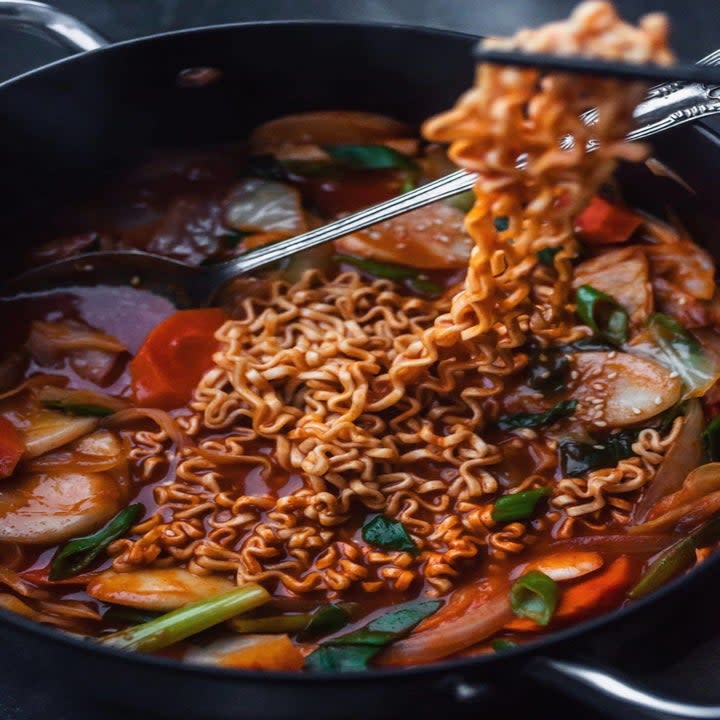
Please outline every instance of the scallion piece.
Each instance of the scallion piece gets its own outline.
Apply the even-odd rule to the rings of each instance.
[[[362,527],[362,536],[365,543],[386,549],[397,550],[417,554],[419,550],[415,542],[401,522],[388,518],[383,515],[377,515]]]
[[[558,603],[559,591],[558,585],[547,575],[539,571],[529,571],[520,577],[512,586],[510,592],[510,602],[512,610],[516,616],[530,619],[542,626],[548,625],[554,614]]]
[[[236,616],[253,609],[271,600],[269,593],[260,586],[253,583],[192,603],[142,624],[134,626],[101,638],[100,642],[113,647],[135,651],[152,652],[165,648]]]
[[[637,599],[655,590],[677,575],[693,566],[696,560],[695,550],[717,542],[720,538],[720,518],[714,518],[672,545],[651,562],[647,569],[636,585],[629,591],[628,596],[632,599]]]
[[[528,519],[534,514],[537,504],[541,498],[546,497],[550,494],[549,488],[540,488],[516,493],[502,496],[496,501],[491,514],[493,520],[497,522],[510,522]]]
[[[145,512],[144,506],[138,503],[129,506],[117,514],[102,528],[92,535],[73,539],[58,549],[51,561],[49,575],[50,580],[60,580],[80,574],[84,570],[115,540],[123,536],[137,521]]]
[[[422,620],[435,612],[442,603],[438,601],[418,601],[408,603],[374,620],[364,627],[342,636],[334,638],[322,644],[306,658],[306,669],[317,671],[359,671],[367,669],[368,662],[386,646],[392,642],[405,636]]]
[[[397,281],[407,281],[410,288],[418,293],[432,298],[440,296],[443,290],[441,286],[429,280],[426,275],[417,269],[375,261],[368,259],[345,255],[338,255],[334,258],[340,262],[347,263],[372,276]]]
[[[520,413],[500,418],[497,423],[498,428],[502,430],[508,430],[516,428],[535,428],[551,424],[561,418],[571,415],[575,410],[577,406],[577,400],[566,400],[558,403],[550,409],[541,413]]]
[[[613,297],[589,285],[582,285],[577,291],[576,297],[577,313],[581,320],[596,333],[616,346],[620,346],[627,341],[629,320],[627,312]]]

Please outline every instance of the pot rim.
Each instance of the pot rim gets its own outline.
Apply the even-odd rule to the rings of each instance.
[[[222,680],[268,684],[283,683],[316,685],[331,682],[342,684],[367,684],[388,679],[395,680],[441,675],[450,676],[471,669],[475,674],[489,666],[498,666],[509,659],[529,662],[566,642],[598,630],[611,623],[640,615],[648,606],[677,591],[692,579],[713,571],[720,565],[720,551],[685,574],[675,578],[647,596],[615,610],[497,654],[491,653],[470,657],[445,660],[430,664],[404,667],[372,668],[362,672],[350,673],[330,672],[317,674],[285,671],[252,671],[193,664],[172,658],[121,650],[41,624],[0,608],[0,631],[4,623],[41,637],[45,640],[79,650],[150,668],[156,667],[190,676],[200,676]],[[61,65],[79,62],[96,55],[122,51],[129,47],[141,46],[167,39],[243,29],[287,27],[310,28],[319,26],[342,29],[389,30],[425,36],[436,36],[468,41],[477,40],[480,36],[464,32],[399,23],[384,22],[298,19],[225,23],[182,29],[124,40],[104,47],[63,58],[0,82],[0,92]],[[720,135],[699,121],[681,131],[700,133],[706,141],[720,146]]]

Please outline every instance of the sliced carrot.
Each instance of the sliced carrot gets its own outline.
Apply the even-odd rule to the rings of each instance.
[[[619,244],[627,241],[643,222],[642,218],[630,210],[610,203],[599,196],[594,196],[586,209],[575,219],[575,227],[582,240],[590,244],[597,245]]]
[[[14,471],[17,464],[25,451],[25,444],[20,433],[12,423],[5,416],[0,416],[0,479],[10,477]]]
[[[565,624],[577,621],[611,608],[623,598],[632,581],[632,566],[628,556],[620,556],[601,572],[584,581],[564,589],[556,612],[550,625]],[[516,618],[505,625],[505,629],[520,632],[537,632],[543,628],[533,621],[523,618]]]
[[[192,393],[202,376],[212,365],[212,356],[219,345],[213,335],[227,318],[225,312],[218,308],[201,309],[180,311],[169,317],[150,332],[137,354],[130,364],[133,394],[136,404],[142,407],[155,407],[167,410],[183,406],[190,400]]]

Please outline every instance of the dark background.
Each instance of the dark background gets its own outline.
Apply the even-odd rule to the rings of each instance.
[[[522,25],[530,25],[562,17],[576,4],[574,0],[56,0],[57,7],[82,19],[110,40],[115,41],[195,26],[253,20],[310,18],[390,22],[424,25],[477,34],[508,34]],[[720,0],[617,0],[617,5],[624,16],[634,20],[641,14],[656,10],[668,12],[673,24],[673,45],[681,59],[695,60],[720,46]],[[44,695],[42,689],[51,679],[30,677],[26,671],[11,671],[0,676],[0,720],[126,720],[126,714],[85,706],[81,698],[65,697],[61,706]],[[61,50],[30,34],[0,28],[0,80],[61,57]],[[696,685],[699,679],[706,688],[718,687],[720,641],[710,637],[692,655],[681,658],[665,658],[663,673],[652,679],[663,686],[662,674],[673,677],[674,685]],[[546,717],[561,718],[571,716],[594,720],[595,716],[568,701],[535,689],[528,694],[529,705],[521,715],[541,720]]]

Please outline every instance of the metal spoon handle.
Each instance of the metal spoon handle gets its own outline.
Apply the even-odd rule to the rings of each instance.
[[[464,171],[457,171],[392,199],[328,224],[315,230],[266,246],[245,254],[216,268],[225,277],[230,278],[256,269],[274,261],[368,227],[396,216],[424,206],[428,204],[471,189],[478,175]]]

